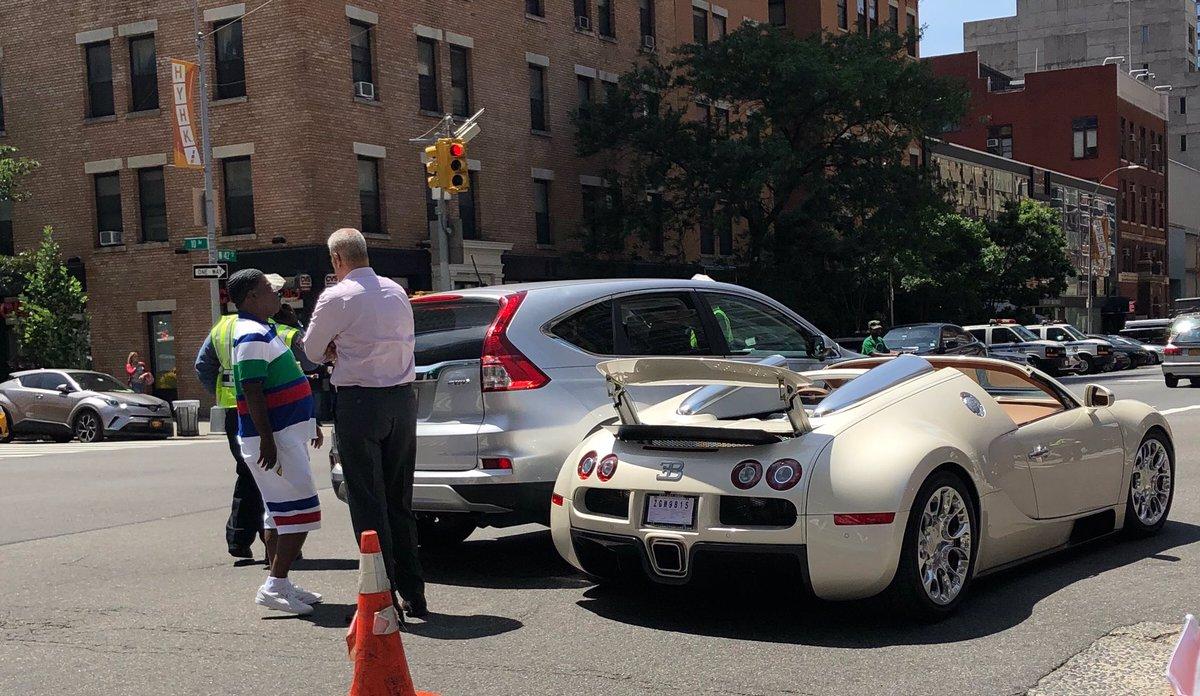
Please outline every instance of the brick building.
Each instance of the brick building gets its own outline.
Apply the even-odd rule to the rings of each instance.
[[[823,31],[836,34],[858,31],[871,31],[881,27],[896,32],[919,31],[918,0],[769,0],[768,14],[771,23],[780,26],[785,26],[798,36],[805,37]],[[918,57],[919,43],[915,40],[909,43],[908,52],[911,57]]]
[[[941,136],[947,141],[1096,182],[1114,185],[1118,191],[1118,233],[1112,274],[1098,283],[1095,294],[1108,300],[1100,306],[1105,315],[1129,314],[1129,318],[1166,316],[1169,293],[1167,262],[1167,96],[1133,78],[1115,64],[1027,73],[1023,80],[1016,80],[980,62],[975,52],[929,58],[936,74],[961,78],[972,93],[967,116]],[[1142,170],[1111,172],[1132,164],[1144,166]]]
[[[470,145],[472,189],[451,205],[464,230],[464,262],[451,269],[456,284],[541,280],[562,275],[584,208],[602,197],[601,167],[575,157],[571,115],[584,99],[602,99],[606,85],[637,61],[685,42],[716,39],[744,20],[766,21],[767,0],[616,0],[456,2],[428,0],[410,2],[298,0],[227,4],[225,0],[199,2],[209,68],[218,244],[239,253],[233,268],[254,266],[289,277],[310,276],[313,288],[292,294],[302,316],[322,289],[329,266],[322,242],[333,229],[351,224],[367,231],[375,269],[416,289],[430,288],[429,224],[432,212],[417,147],[407,141],[431,128],[443,113],[465,115],[486,107],[481,133]],[[200,395],[190,364],[209,326],[208,286],[190,276],[201,255],[179,253],[183,238],[205,234],[199,204],[203,175],[167,165],[172,135],[168,58],[196,59],[193,12],[183,3],[156,0],[30,3],[1,0],[5,22],[0,32],[1,143],[13,145],[43,165],[26,183],[30,199],[0,211],[0,236],[10,235],[17,250],[33,246],[43,225],[52,225],[69,263],[85,280],[92,319],[92,349],[96,369],[119,373],[127,351],[139,350],[160,378],[177,366],[179,396]],[[0,363],[7,363],[12,330],[0,323]]]

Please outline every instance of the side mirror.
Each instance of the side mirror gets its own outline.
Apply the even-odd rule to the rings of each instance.
[[[812,351],[813,357],[822,360],[826,359],[832,352],[826,345],[823,338],[817,337],[814,342]]]
[[[65,384],[58,384],[56,390],[61,394],[66,395],[71,393],[74,391],[69,385]]]
[[[1105,407],[1111,406],[1115,401],[1115,396],[1112,391],[1105,387],[1097,384],[1090,384],[1086,387],[1085,394],[1085,405],[1092,408]]]

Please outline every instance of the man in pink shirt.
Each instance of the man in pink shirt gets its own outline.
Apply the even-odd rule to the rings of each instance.
[[[316,362],[335,360],[331,381],[337,391],[335,425],[351,517],[357,540],[366,529],[378,532],[385,561],[393,586],[404,600],[402,608],[409,616],[422,617],[428,613],[418,552],[417,527],[412,505],[415,452],[416,395],[413,389],[415,338],[413,312],[404,288],[389,279],[377,276],[370,267],[365,238],[355,229],[339,229],[327,239],[331,262],[339,283],[324,290],[313,311],[303,345],[308,358]]]

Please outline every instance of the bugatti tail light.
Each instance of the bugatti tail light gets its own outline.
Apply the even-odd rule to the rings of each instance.
[[[795,459],[780,459],[772,464],[767,470],[766,477],[768,485],[773,489],[779,491],[785,491],[794,487],[800,480],[802,473],[801,465]]]
[[[596,467],[597,461],[597,452],[591,451],[584,455],[581,459],[577,467],[577,472],[580,479],[587,479],[592,473]]]
[[[617,468],[618,462],[618,457],[614,454],[609,454],[600,460],[597,470],[597,474],[598,478],[601,482],[605,482],[612,478]]]
[[[741,490],[748,490],[753,487],[761,480],[763,473],[762,465],[758,461],[752,460],[744,460],[736,465],[731,472],[731,481],[734,486]]]

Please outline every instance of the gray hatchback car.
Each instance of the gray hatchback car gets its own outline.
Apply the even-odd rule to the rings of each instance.
[[[547,522],[553,483],[570,450],[591,432],[616,419],[597,363],[620,356],[715,356],[754,361],[781,355],[791,369],[806,370],[854,356],[788,308],[766,296],[743,287],[706,280],[645,279],[641,280],[585,280],[485,287],[414,297],[418,402],[417,451],[414,498],[423,546],[449,545],[462,541],[477,527]],[[334,451],[330,452],[334,490],[343,498],[341,466]],[[672,395],[668,387],[634,396],[651,404]]]
[[[0,405],[9,423],[9,438],[20,436],[45,436],[63,442],[76,438],[85,443],[101,441],[107,437],[130,436],[169,437],[174,431],[171,406],[165,401],[149,394],[137,394],[108,374],[82,370],[34,370],[14,373],[9,381],[0,384]]]

